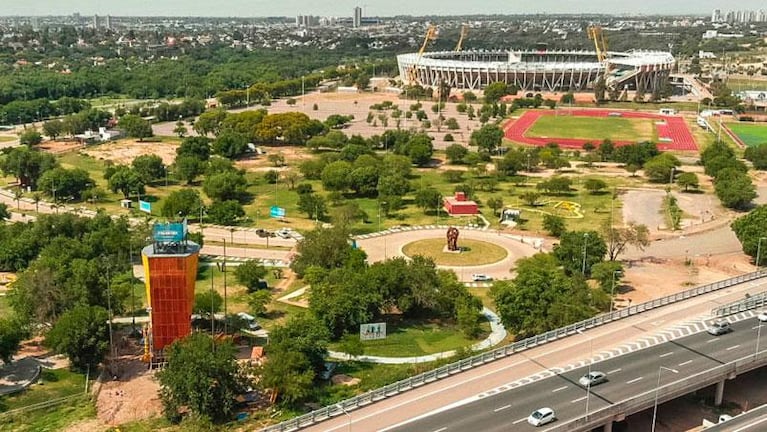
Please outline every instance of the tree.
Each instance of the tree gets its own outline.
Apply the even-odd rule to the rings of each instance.
[[[617,261],[607,261],[595,264],[592,268],[592,278],[598,282],[602,290],[606,293],[613,293],[613,288],[618,286],[623,275],[622,271],[623,267],[621,263]]]
[[[185,125],[183,121],[179,120],[176,124],[174,130],[173,128],[173,133],[177,135],[178,135],[179,138],[183,138],[188,132],[188,130]]]
[[[179,410],[182,406],[195,414],[208,417],[217,422],[223,422],[229,419],[233,413],[236,405],[236,397],[246,391],[249,381],[238,364],[235,356],[236,350],[229,340],[216,340],[203,333],[193,333],[188,336],[174,342],[165,349],[166,365],[157,375],[161,388],[160,395],[166,417],[177,421],[180,416]]]
[[[21,341],[23,340],[25,333],[21,323],[7,317],[0,318],[0,359],[6,364],[10,364],[12,360],[13,355],[19,350]]]
[[[276,184],[279,177],[279,172],[275,170],[270,170],[265,173],[264,174],[264,180],[269,184]]]
[[[217,291],[206,290],[195,294],[194,298],[193,313],[195,314],[207,316],[212,319],[214,314],[222,310],[223,302],[223,298]]]
[[[660,183],[668,183],[673,182],[673,175],[675,168],[681,165],[681,163],[676,157],[669,153],[663,153],[652,158],[644,164],[644,172],[650,181]]]
[[[526,167],[525,163],[530,162],[530,158],[526,156],[523,152],[516,149],[512,149],[506,153],[502,159],[495,159],[495,168],[499,175],[508,176],[516,175],[520,171]]]
[[[272,294],[269,290],[258,290],[253,292],[248,295],[247,301],[250,313],[257,317],[265,315],[267,310],[267,305],[271,302],[271,298]]]
[[[349,162],[343,161],[337,161],[329,164],[322,170],[322,174],[321,176],[323,185],[327,190],[338,191],[343,191],[348,189],[350,180],[349,175],[352,170],[352,166]]]
[[[547,193],[558,194],[565,193],[569,192],[572,184],[572,180],[570,178],[566,177],[555,176],[541,182],[536,185],[536,189],[546,191]]]
[[[423,209],[425,214],[429,209],[437,209],[442,206],[442,194],[437,190],[431,187],[426,187],[417,191],[415,197],[414,202],[418,207]]]
[[[600,234],[595,231],[568,231],[561,235],[559,244],[554,247],[553,254],[560,263],[567,274],[572,275],[576,274],[589,275],[592,266],[602,261],[607,253],[607,246]]]
[[[158,179],[165,177],[166,173],[166,168],[161,157],[157,155],[142,155],[135,158],[134,159],[131,164],[134,171],[141,177],[145,184],[149,184]]]
[[[282,350],[269,355],[269,360],[263,368],[259,385],[265,389],[273,391],[288,405],[294,404],[302,400],[311,394],[316,373],[312,368],[306,356],[301,353]]]
[[[517,261],[517,276],[511,281],[496,281],[490,291],[498,313],[506,329],[519,337],[539,334],[590,317],[596,311],[590,304],[588,287],[583,278],[566,276],[556,259],[550,254],[539,253],[534,256]]]
[[[492,154],[502,142],[504,134],[502,129],[495,125],[486,125],[471,133],[470,144],[477,146],[479,150],[484,150]]]
[[[4,203],[0,203],[0,221],[5,220],[7,220],[11,218],[11,214],[8,208],[8,205]]]
[[[212,146],[213,153],[229,159],[236,159],[242,156],[248,149],[248,138],[244,134],[228,131],[224,131],[213,141]]]
[[[298,243],[296,257],[291,264],[291,269],[302,278],[306,270],[311,266],[315,266],[327,269],[338,268],[344,266],[353,255],[360,256],[364,256],[364,252],[352,248],[348,241],[349,235],[344,227],[324,228],[318,227],[306,234],[305,238]]]
[[[545,214],[543,221],[543,228],[551,235],[555,237],[560,237],[567,231],[565,221],[562,217],[554,215],[549,214]]]
[[[211,221],[214,223],[227,226],[236,225],[240,218],[245,217],[245,212],[241,204],[235,200],[227,200],[223,201],[216,201],[212,204],[210,206],[207,213]]]
[[[600,179],[589,178],[584,181],[584,186],[591,194],[595,194],[606,188],[607,186],[606,182]]]
[[[326,327],[312,315],[305,313],[295,315],[282,325],[274,328],[270,335],[270,343],[267,349],[271,363],[273,354],[278,358],[286,352],[295,352],[304,355],[311,370],[318,372],[324,369],[324,364],[327,353],[327,346],[330,336]]]
[[[209,138],[197,136],[198,137],[190,137],[184,138],[180,146],[176,150],[177,156],[194,156],[200,160],[205,161],[209,159],[211,150],[210,145],[211,140]]]
[[[754,258],[754,262],[758,266],[767,261],[764,256],[767,254],[767,242],[762,241],[761,248],[759,246],[759,239],[765,236],[765,232],[767,232],[767,206],[763,205],[757,207],[746,215],[739,218],[732,222],[731,227],[741,244],[744,253]],[[757,254],[759,255],[759,262],[756,262]]]
[[[204,137],[210,134],[218,135],[221,129],[221,126],[228,114],[225,109],[214,109],[202,113],[195,122],[193,127],[196,132]]]
[[[492,197],[487,200],[487,204],[493,211],[493,215],[497,214],[499,209],[503,208],[504,204],[503,199],[500,197]]]
[[[23,145],[25,145],[29,147],[40,144],[42,141],[42,135],[38,132],[36,128],[29,128],[20,133],[19,138],[19,142]]]
[[[78,200],[81,199],[83,192],[94,182],[89,176],[88,171],[78,168],[73,169],[57,168],[53,168],[43,173],[39,181],[39,187],[47,193],[52,193],[53,189],[57,189],[55,193],[58,198],[71,197]]]
[[[699,186],[699,181],[698,176],[694,173],[690,172],[686,172],[680,174],[677,178],[677,184],[681,187],[683,187],[686,193],[690,188],[698,190]]]
[[[745,159],[751,161],[755,169],[760,170],[767,170],[767,142],[766,142],[756,146],[750,146],[746,148],[744,155]]]
[[[188,185],[192,184],[196,178],[204,172],[204,162],[197,157],[190,155],[178,155],[175,160],[172,170],[174,175],[180,180],[186,181]]]
[[[145,193],[145,183],[139,174],[133,169],[127,166],[119,166],[115,172],[108,178],[108,185],[112,192],[122,192],[125,199],[129,198],[131,194],[136,195],[140,195]]]
[[[715,192],[724,206],[733,209],[744,209],[750,205],[753,200],[757,195],[755,188],[750,178],[745,174],[741,174],[725,179],[717,179],[715,183]]]
[[[45,343],[58,353],[67,355],[73,367],[83,370],[90,367],[94,370],[104,357],[109,347],[109,329],[107,323],[110,317],[105,309],[99,306],[78,305],[63,314],[46,336]]]
[[[541,194],[537,192],[531,191],[521,193],[520,198],[525,204],[529,206],[533,206],[537,205],[538,200],[541,196]]]
[[[613,261],[617,260],[618,256],[625,251],[626,246],[630,245],[635,247],[641,251],[650,244],[649,231],[646,225],[630,223],[624,227],[612,227],[610,221],[606,221],[601,230],[601,234],[607,243],[607,255],[609,260]]]
[[[247,182],[242,173],[234,171],[228,171],[212,174],[205,178],[202,189],[208,197],[215,201],[239,200],[245,192]]]
[[[327,211],[326,201],[323,197],[313,193],[306,193],[302,194],[299,194],[297,206],[299,211],[306,213],[308,218],[313,219],[323,219]]]
[[[266,276],[267,272],[266,268],[257,260],[249,260],[236,267],[235,276],[240,284],[246,287],[250,293],[259,289],[259,282]]]
[[[501,81],[497,81],[499,82],[494,82],[487,85],[484,91],[484,97],[486,103],[494,103],[499,101],[502,97],[513,93],[509,85]]]
[[[141,142],[145,138],[153,136],[152,126],[150,122],[136,115],[128,114],[119,119],[119,127],[123,129],[128,137],[138,138]]]
[[[179,216],[185,217],[198,215],[202,204],[202,200],[198,191],[190,188],[184,188],[171,192],[164,200],[160,212],[161,215],[168,218],[173,218]]]
[[[64,123],[60,120],[51,120],[43,124],[43,133],[47,136],[52,140],[55,140],[59,136],[63,134],[64,130]]]
[[[463,162],[463,158],[468,154],[468,149],[460,144],[452,144],[446,148],[445,152],[448,160],[452,164],[458,164]]]

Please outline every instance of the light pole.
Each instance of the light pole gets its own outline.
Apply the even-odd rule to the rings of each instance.
[[[588,417],[589,413],[590,390],[591,384],[591,377],[593,357],[593,339],[589,337],[589,346],[590,348],[589,353],[588,378],[586,389],[586,417]],[[587,337],[582,329],[578,329],[577,332],[585,337]]]
[[[659,366],[658,373],[658,377],[655,394],[655,399],[653,412],[652,425],[651,432],[655,432],[655,428],[657,415],[658,402],[661,374],[662,370],[666,370],[675,374],[679,374],[679,371],[675,369],[669,368],[663,366]]]
[[[616,270],[612,272],[612,284],[611,293],[610,310],[611,314],[613,312],[614,304],[614,297],[615,283],[615,279],[616,273],[622,273],[622,271],[620,270]]]
[[[767,237],[760,237],[758,240],[758,244],[756,260],[756,264],[757,270],[760,268],[761,248],[761,241],[767,239]]]
[[[757,359],[759,352],[760,337],[761,335],[762,322],[760,319],[759,322],[757,329],[757,334],[756,343],[755,354],[754,358]]]
[[[588,233],[584,233],[583,251],[582,266],[582,274],[585,278],[586,265],[587,247],[588,238],[589,234]]]
[[[348,418],[349,422],[348,423],[348,431],[351,432],[352,418],[350,414],[339,404],[337,404],[336,407],[342,411]]]
[[[114,375],[113,361],[114,363],[114,348],[113,341],[112,320],[113,320],[111,304],[111,285],[110,268],[110,264],[107,257],[102,257],[106,264],[107,288],[108,314],[108,328],[109,332],[110,354],[110,369]]]
[[[224,335],[228,334],[227,333],[227,329],[228,325],[227,321],[227,283],[226,272],[227,274],[226,265],[226,257],[227,259],[226,250],[226,241],[224,237],[223,241],[224,245],[223,246],[223,259],[222,268],[223,276],[224,298]]]

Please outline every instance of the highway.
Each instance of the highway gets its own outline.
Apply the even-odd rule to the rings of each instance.
[[[520,384],[504,391],[489,391],[480,396],[468,398],[401,425],[384,429],[388,432],[416,432],[433,431],[445,432],[474,430],[488,432],[537,430],[525,421],[528,415],[537,408],[548,407],[554,409],[557,419],[552,425],[585,416],[587,399],[589,412],[629,399],[639,394],[653,392],[658,383],[659,367],[663,366],[677,372],[661,369],[661,384],[668,384],[680,379],[755,353],[758,324],[756,318],[749,318],[732,324],[733,332],[719,336],[711,336],[706,331],[593,364],[592,370],[607,372],[608,382],[593,387],[588,399],[586,389],[577,383],[579,377],[587,373],[589,366],[576,368],[527,385]],[[581,345],[588,356],[589,343]],[[767,346],[761,345],[760,352],[767,352]]]
[[[708,432],[747,432],[745,431],[758,432],[767,430],[767,405],[763,405],[747,412],[739,415],[732,419],[724,423],[705,429]]]

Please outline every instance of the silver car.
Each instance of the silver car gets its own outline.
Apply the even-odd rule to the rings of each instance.
[[[725,321],[720,321],[712,323],[707,329],[707,332],[712,335],[715,336],[723,335],[732,331],[732,329],[729,322]]]
[[[594,386],[602,383],[607,381],[606,374],[600,371],[593,371],[586,374],[579,379],[579,384],[585,387]]]

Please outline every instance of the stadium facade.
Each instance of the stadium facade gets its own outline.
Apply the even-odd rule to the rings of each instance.
[[[521,51],[490,50],[486,51],[449,51],[424,53],[421,57],[416,53],[397,55],[400,76],[407,82],[416,81],[423,85],[435,87],[443,81],[452,88],[471,90],[479,90],[491,83],[500,81],[515,85],[524,91],[581,91],[591,89],[600,77],[604,75],[606,64],[598,61],[595,51]],[[607,83],[619,89],[643,89],[649,93],[659,88],[667,80],[675,64],[675,58],[669,52],[636,50],[627,52],[608,52],[609,71]]]

